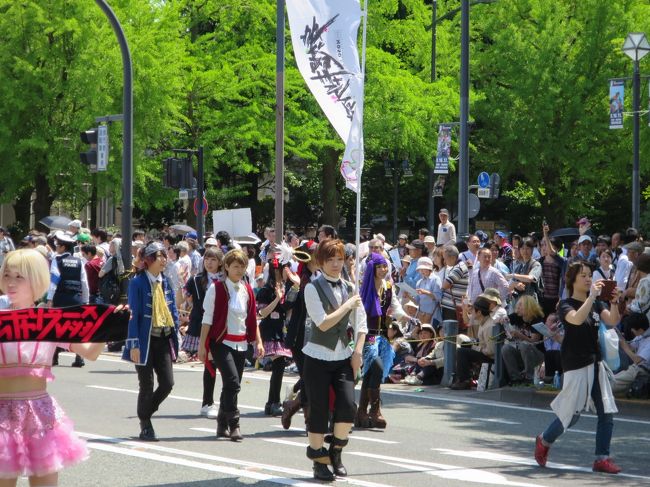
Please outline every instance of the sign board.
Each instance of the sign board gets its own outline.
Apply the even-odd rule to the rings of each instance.
[[[107,169],[109,154],[109,149],[108,126],[106,125],[98,125],[97,142],[97,171],[106,171]]]
[[[478,198],[490,198],[490,189],[488,188],[478,188],[477,192]]]
[[[252,223],[252,217],[250,208],[237,208],[239,209],[221,210],[216,210],[212,212],[213,218],[213,228],[214,232],[225,231],[229,233],[232,238],[248,235],[253,232]]]
[[[180,200],[187,200],[189,199],[189,195],[187,190],[179,190],[179,196],[178,196]]]
[[[478,186],[481,188],[488,188],[490,185],[490,175],[486,172],[481,172],[478,177]]]
[[[469,197],[468,218],[475,218],[478,214],[480,210],[480,205],[481,207],[480,201],[476,194],[470,192]]]
[[[203,216],[206,216],[208,212],[208,204],[207,200],[204,196],[202,199],[203,200],[202,207],[202,212]],[[199,199],[195,198],[193,206],[193,208],[195,216],[198,216],[199,212]]]

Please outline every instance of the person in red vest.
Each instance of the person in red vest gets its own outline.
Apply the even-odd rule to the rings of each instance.
[[[255,296],[251,287],[243,278],[248,264],[248,257],[243,251],[236,249],[228,252],[223,259],[226,278],[222,280],[214,280],[207,290],[203,304],[204,311],[198,352],[199,360],[204,363],[212,376],[216,375],[215,367],[219,369],[222,379],[222,389],[217,420],[217,438],[228,437],[233,441],[242,441],[239,422],[240,414],[237,405],[238,393],[240,392],[246,353],[249,343],[255,343],[258,356],[264,356],[264,349],[257,324]],[[207,360],[209,351],[213,361]]]

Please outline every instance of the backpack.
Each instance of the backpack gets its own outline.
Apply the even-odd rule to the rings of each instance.
[[[638,374],[630,386],[625,396],[629,399],[650,399],[650,375],[646,374]]]
[[[121,291],[117,275],[116,269],[112,269],[99,280],[99,292],[105,304],[118,304],[119,302]]]

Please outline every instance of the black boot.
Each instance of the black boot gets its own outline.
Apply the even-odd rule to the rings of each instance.
[[[219,438],[225,437],[229,438],[230,436],[227,414],[220,408],[219,409],[217,417],[217,422],[216,437]]]
[[[333,435],[329,450],[329,456],[333,469],[335,475],[338,476],[343,477],[347,476],[347,471],[343,464],[341,460],[342,452],[342,448],[349,444],[347,439],[343,440],[334,436]]]
[[[158,441],[150,419],[140,421],[141,431],[139,437],[140,440],[145,441],[154,442]]]
[[[238,410],[232,412],[226,413],[228,419],[228,423],[230,432],[229,434],[231,441],[237,442],[243,440],[243,436],[241,435],[239,422],[240,418],[240,414]]]
[[[325,481],[334,481],[336,476],[328,469],[327,465],[331,463],[328,451],[323,447],[317,450],[313,449],[309,446],[307,448],[307,457],[313,461],[313,474],[315,479]]]
[[[80,368],[85,366],[85,362],[83,358],[81,356],[77,355],[76,356],[74,361],[71,365],[72,367],[76,367]]]

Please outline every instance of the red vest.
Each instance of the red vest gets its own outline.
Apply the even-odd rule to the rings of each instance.
[[[226,337],[232,341],[245,341],[249,343],[255,343],[257,335],[256,304],[254,293],[250,285],[242,281],[248,294],[248,306],[246,320],[246,335],[243,337],[236,337],[231,335],[227,335],[227,323],[229,294],[225,282],[218,280],[214,280],[215,290],[215,296],[214,311],[212,319],[212,325],[207,339],[205,343],[206,352],[210,353],[210,342],[215,341],[217,344],[223,342]],[[217,374],[210,360],[206,359],[206,367],[213,377]]]

